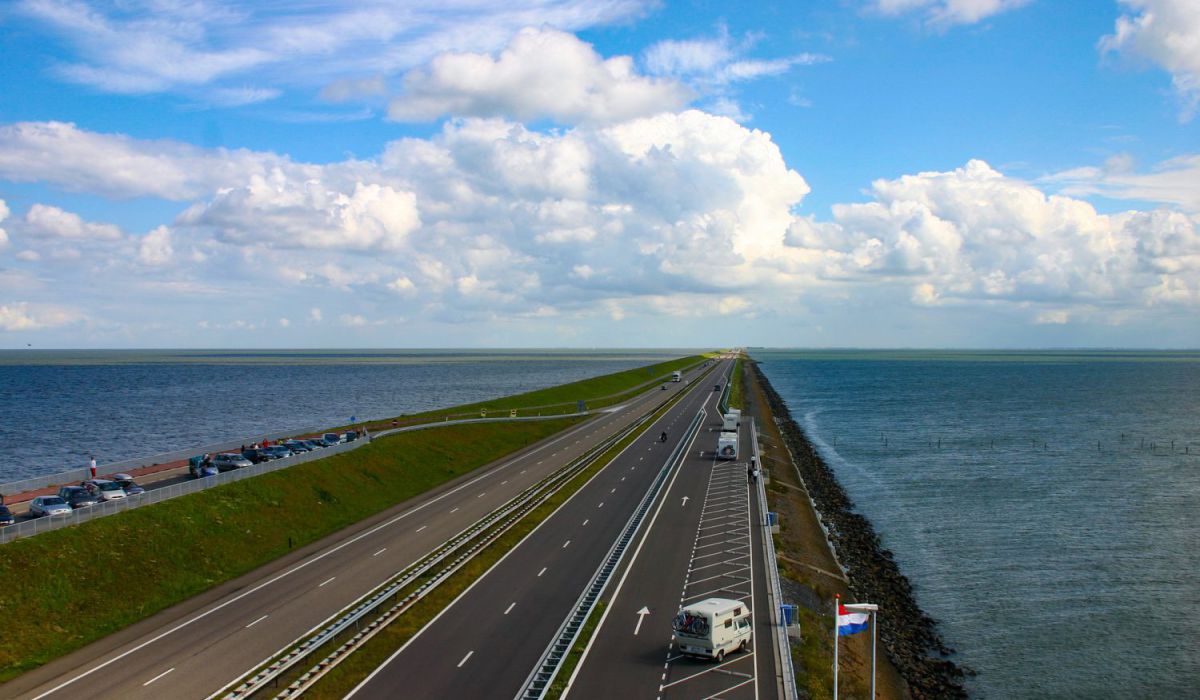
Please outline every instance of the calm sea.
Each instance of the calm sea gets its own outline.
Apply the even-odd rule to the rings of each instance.
[[[946,640],[978,674],[970,686],[975,695],[991,698],[1180,698],[1200,695],[1200,353],[1082,352],[964,352],[752,351],[765,373],[835,471],[861,512],[871,519],[915,587],[920,605],[939,621]]]
[[[570,351],[196,351],[0,351],[0,483],[84,465],[93,452],[103,464],[278,430],[346,424],[353,415],[359,420],[389,417],[496,398],[659,362],[691,353],[683,350]]]

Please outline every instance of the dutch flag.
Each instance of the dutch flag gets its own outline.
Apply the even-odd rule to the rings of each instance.
[[[837,627],[839,636],[846,636],[855,634],[863,631],[868,628],[869,620],[869,613],[865,612],[851,612],[847,610],[845,606],[840,603],[838,605]]]

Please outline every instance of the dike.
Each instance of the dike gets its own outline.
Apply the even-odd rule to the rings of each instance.
[[[912,696],[918,700],[968,697],[962,680],[973,672],[947,659],[954,651],[946,646],[936,629],[936,621],[923,612],[916,602],[911,584],[898,567],[891,552],[883,547],[871,523],[854,510],[854,504],[791,415],[786,405],[754,361],[745,363],[753,369],[804,482],[828,531],[828,539],[849,577],[849,587],[858,599],[874,602],[886,613],[880,617],[878,640],[895,667],[908,684]]]

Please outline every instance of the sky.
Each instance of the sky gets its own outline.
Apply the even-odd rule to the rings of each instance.
[[[1194,0],[849,0],[734,3],[616,0],[292,0],[288,2],[5,0],[0,15],[0,348],[347,347],[1200,347],[1200,4]]]

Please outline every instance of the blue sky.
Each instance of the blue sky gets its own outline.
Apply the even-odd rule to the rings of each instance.
[[[769,3],[591,1],[350,3],[84,2],[17,0],[0,8],[0,347],[655,346],[709,345],[987,347],[1082,346],[1197,347],[1200,335],[1200,6],[1189,0],[863,0]]]

